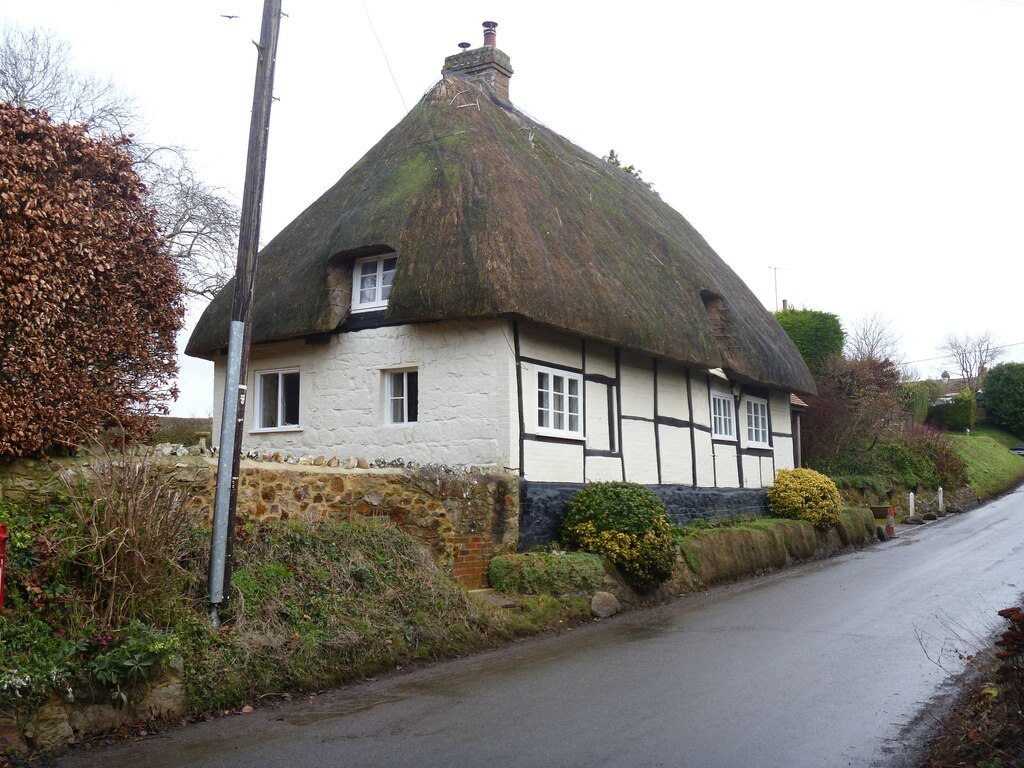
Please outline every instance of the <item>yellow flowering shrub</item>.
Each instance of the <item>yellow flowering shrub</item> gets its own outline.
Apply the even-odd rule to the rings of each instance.
[[[668,579],[675,565],[675,548],[663,502],[650,490],[638,484],[620,482],[590,483],[577,493],[563,522],[562,535],[563,543],[604,556],[619,569],[628,583],[638,590],[649,591]]]
[[[779,470],[774,483],[768,490],[767,499],[770,513],[776,517],[808,521],[818,528],[828,528],[840,523],[841,497],[835,484],[829,477],[810,469],[800,468],[796,469]]]

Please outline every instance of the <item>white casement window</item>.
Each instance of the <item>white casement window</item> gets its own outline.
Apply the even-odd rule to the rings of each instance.
[[[716,438],[735,439],[734,401],[732,396],[712,393],[711,397],[712,413],[712,436]]]
[[[298,370],[261,371],[256,373],[257,395],[256,409],[257,417],[257,428],[262,430],[283,429],[296,429],[299,425],[299,391],[300,375]]]
[[[581,375],[548,368],[537,368],[537,414],[538,434],[575,438],[583,438],[582,409],[583,380]]]
[[[399,424],[414,423],[418,421],[418,373],[415,369],[405,371],[388,371],[384,373],[385,385],[385,401],[386,423],[391,424]]]
[[[767,401],[753,398],[747,398],[746,403],[747,433],[748,444],[752,445],[769,446],[768,405]]]
[[[397,256],[392,253],[355,260],[353,271],[352,311],[356,312],[386,308],[397,266]]]

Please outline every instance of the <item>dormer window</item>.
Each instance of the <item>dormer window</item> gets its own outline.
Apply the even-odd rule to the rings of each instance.
[[[386,308],[397,266],[397,256],[392,253],[362,258],[355,261],[353,271],[352,312],[358,312]]]

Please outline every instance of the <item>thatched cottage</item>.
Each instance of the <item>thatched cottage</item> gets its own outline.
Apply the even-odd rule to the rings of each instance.
[[[798,460],[798,435],[790,394],[814,393],[814,381],[787,335],[744,284],[685,219],[642,182],[520,113],[509,100],[510,58],[495,46],[494,25],[487,23],[484,46],[447,57],[441,79],[408,115],[335,184],[262,250],[256,281],[244,449],[506,467],[531,483],[571,483],[615,479],[698,488],[762,488]],[[232,289],[228,287],[210,304],[189,341],[187,354],[216,361],[216,407],[221,403]]]

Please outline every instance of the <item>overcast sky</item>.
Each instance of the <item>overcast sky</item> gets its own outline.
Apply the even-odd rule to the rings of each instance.
[[[876,312],[890,322],[904,359],[924,378],[952,368],[939,349],[947,336],[991,332],[1006,346],[1002,360],[1024,360],[1024,333],[1018,304],[1024,285],[1024,3],[1007,0],[685,0],[662,2],[444,2],[284,0],[272,114],[261,242],[266,243],[374,145],[437,80],[445,56],[458,52],[459,41],[482,44],[482,20],[498,21],[497,44],[512,60],[511,99],[525,112],[599,157],[612,147],[686,217],[771,310],[784,298],[793,306],[835,312],[847,329]],[[176,2],[0,0],[3,18],[9,23],[50,29],[69,42],[79,67],[111,79],[139,101],[148,141],[186,146],[205,181],[241,197],[262,0],[180,0]],[[183,359],[178,415],[208,415],[212,409],[212,365]]]

